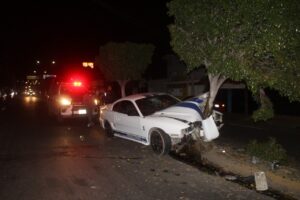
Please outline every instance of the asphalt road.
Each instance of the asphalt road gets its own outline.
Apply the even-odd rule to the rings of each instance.
[[[184,163],[173,159],[169,156],[159,157],[153,154],[149,147],[118,138],[106,138],[101,128],[97,125],[91,128],[86,127],[86,120],[72,120],[59,124],[47,116],[42,101],[26,101],[22,97],[0,111],[0,200],[7,200],[68,200],[119,199],[132,200],[136,199],[140,200],[157,199],[165,200],[220,199],[271,199],[271,198],[225,180],[221,177],[210,175]]]

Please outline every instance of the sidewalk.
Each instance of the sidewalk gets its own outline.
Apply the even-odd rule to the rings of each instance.
[[[201,157],[202,163],[206,164],[220,170],[226,174],[234,174],[234,176],[244,178],[254,177],[254,172],[265,172],[269,188],[288,196],[292,199],[300,199],[300,150],[299,146],[300,136],[300,117],[277,116],[273,119],[266,122],[262,122],[254,123],[250,116],[247,116],[235,114],[228,115],[224,114],[224,125],[220,131],[220,137],[214,140],[215,146],[210,150],[202,152],[201,147],[195,146],[195,151],[200,154],[195,157]],[[275,170],[271,168],[271,163],[261,160],[257,163],[253,163],[250,156],[245,153],[247,144],[252,140],[262,141],[267,139],[270,137],[274,137],[277,141],[286,150],[290,160],[287,165],[281,164]],[[255,189],[255,183],[250,185]]]
[[[266,122],[259,122],[255,123],[251,118],[243,115],[235,114],[224,114],[224,125],[220,131],[220,137],[215,140],[216,146],[214,149],[200,155],[209,164],[228,172],[244,177],[253,176],[253,173],[259,171],[265,171],[270,187],[285,194],[290,195],[296,199],[300,199],[300,150],[299,146],[300,138],[300,117],[282,116],[277,116],[273,119]],[[268,139],[270,137],[275,138],[277,142],[283,146],[286,150],[289,157],[289,161],[288,165],[280,165],[277,170],[271,170],[270,163],[262,161],[256,165],[251,162],[251,157],[245,153],[246,146],[250,141],[254,139],[260,142]]]

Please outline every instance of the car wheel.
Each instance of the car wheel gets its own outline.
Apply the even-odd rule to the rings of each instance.
[[[106,122],[105,125],[105,132],[108,137],[113,137],[114,136],[113,131],[110,124],[108,123],[110,122]]]
[[[153,130],[151,134],[150,143],[153,150],[157,155],[165,155],[169,153],[171,149],[171,138],[166,134],[162,131],[158,129],[154,130]]]

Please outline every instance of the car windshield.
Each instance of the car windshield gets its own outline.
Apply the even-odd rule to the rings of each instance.
[[[152,114],[157,111],[162,110],[173,105],[177,104],[179,101],[179,100],[169,95],[154,95],[156,96],[147,97],[142,99],[136,100],[136,103],[140,110],[144,117]]]

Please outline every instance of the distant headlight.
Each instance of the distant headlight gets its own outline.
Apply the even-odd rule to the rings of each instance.
[[[219,104],[217,103],[213,105],[215,106],[213,107],[218,108],[222,108],[220,107],[224,108],[225,106],[224,102],[223,104]]]
[[[65,98],[61,98],[59,102],[60,102],[60,104],[64,106],[68,106],[71,105],[71,99]]]

